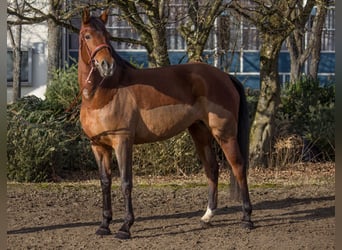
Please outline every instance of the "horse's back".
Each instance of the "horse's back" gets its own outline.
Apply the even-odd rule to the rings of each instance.
[[[193,62],[186,64],[170,66],[158,68],[137,70],[136,78],[131,83],[131,87],[136,96],[137,100],[142,106],[155,105],[161,101],[161,105],[176,103],[193,103],[200,97],[204,97],[211,101],[228,109],[235,105],[231,102],[233,102],[240,97],[228,74],[214,67],[204,63]]]
[[[200,63],[179,65],[153,69],[139,70],[134,83],[129,87],[137,104],[140,116],[136,133],[136,142],[141,143],[170,137],[182,131],[198,121],[202,121],[209,127],[222,133],[228,133],[226,128],[232,126],[234,128],[229,133],[235,133],[235,125],[227,125],[230,123],[234,124],[237,119],[239,105],[239,96],[233,84],[227,74],[211,66]]]

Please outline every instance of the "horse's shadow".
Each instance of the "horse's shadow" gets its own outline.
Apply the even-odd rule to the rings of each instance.
[[[281,220],[283,216],[291,217],[292,224],[298,222],[305,220],[317,220],[335,217],[335,206],[318,207],[313,209],[308,206],[308,209],[292,211],[285,213],[279,213],[272,217],[263,217],[255,220],[255,228],[259,228],[258,223],[263,224],[263,226],[271,226],[288,223]],[[310,198],[287,198],[279,200],[274,200],[264,201],[254,204],[253,207],[254,211],[268,209],[281,210],[296,205],[308,205],[314,202],[322,202],[335,200],[335,196],[322,196],[324,197]],[[80,228],[90,226],[98,226],[101,221],[94,221],[90,222],[79,222],[44,226],[34,227],[26,227],[19,229],[6,231],[8,235],[33,233],[43,231],[51,231],[61,229]],[[185,219],[198,218],[203,215],[204,210],[200,210],[196,211],[170,214],[162,214],[143,217],[137,217],[136,222],[140,222],[158,220]],[[241,213],[241,206],[228,206],[228,207],[217,208],[216,215],[225,215],[237,213]],[[238,224],[239,220],[233,219],[216,220],[213,225],[216,227],[224,227]],[[143,231],[163,229],[173,226],[153,226],[153,228],[144,228]],[[203,230],[200,226],[188,230],[189,232]],[[174,227],[186,227],[189,223],[178,224]],[[112,223],[122,223],[121,219],[112,220]],[[178,234],[170,231],[163,234]],[[180,233],[185,233],[182,229]],[[137,233],[142,230],[136,230]],[[154,234],[153,237],[159,236]],[[139,236],[134,237],[139,239]]]

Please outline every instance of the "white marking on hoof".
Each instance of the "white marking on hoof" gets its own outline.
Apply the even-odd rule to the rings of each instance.
[[[215,215],[214,212],[216,210],[211,210],[208,206],[206,212],[204,215],[201,219],[203,222],[208,223],[210,222],[211,218]]]

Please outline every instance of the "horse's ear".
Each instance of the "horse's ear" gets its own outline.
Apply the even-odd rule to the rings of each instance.
[[[106,24],[108,20],[109,9],[107,9],[103,11],[100,17],[100,19],[104,22],[102,23]]]
[[[83,9],[82,16],[82,22],[83,24],[87,24],[89,22],[90,16],[90,12],[88,8],[87,7]]]

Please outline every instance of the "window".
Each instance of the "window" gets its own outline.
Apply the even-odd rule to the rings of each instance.
[[[21,51],[22,55],[21,70],[21,82],[23,85],[27,85],[27,86],[32,84],[32,49],[27,50]],[[8,86],[12,86],[13,82],[13,52],[10,48],[7,51],[7,84]]]
[[[322,36],[322,45],[321,50],[326,51],[335,51],[335,8],[336,7],[332,6],[328,8],[325,23],[323,27]]]

